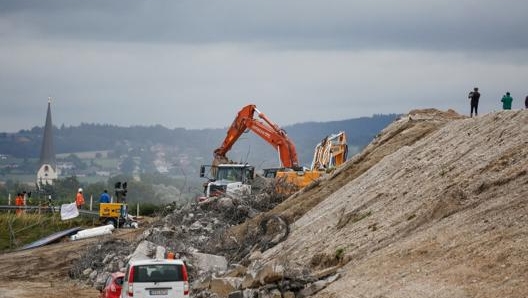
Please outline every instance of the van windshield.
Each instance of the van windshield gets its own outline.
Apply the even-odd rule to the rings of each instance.
[[[163,282],[184,281],[182,271],[181,265],[175,264],[152,264],[148,265],[141,265],[135,266],[134,271],[134,282]]]

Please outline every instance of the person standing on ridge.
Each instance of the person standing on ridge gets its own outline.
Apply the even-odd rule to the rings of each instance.
[[[501,101],[503,104],[503,109],[506,110],[511,110],[512,103],[513,99],[510,95],[510,92],[506,92],[506,94],[502,97]]]
[[[83,189],[81,188],[79,188],[76,197],[76,204],[78,209],[81,209],[85,202],[83,194]]]
[[[100,196],[100,203],[110,203],[110,197],[106,189],[105,189],[103,193]]]
[[[468,97],[470,100],[471,111],[470,112],[470,117],[473,117],[473,111],[475,112],[475,116],[479,115],[478,114],[478,106],[480,95],[480,94],[477,87],[475,87],[474,90],[469,93]]]
[[[528,109],[528,96],[526,96],[525,101],[525,108]]]

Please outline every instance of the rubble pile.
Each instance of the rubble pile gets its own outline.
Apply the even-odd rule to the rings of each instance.
[[[139,253],[148,258],[163,257],[168,250],[174,253],[187,262],[190,280],[206,280],[212,276],[224,274],[228,269],[228,263],[235,268],[240,268],[237,262],[243,260],[248,264],[248,256],[250,252],[266,249],[285,239],[289,232],[288,223],[277,217],[268,217],[261,220],[261,224],[246,232],[242,240],[227,236],[227,232],[230,228],[271,209],[282,201],[285,197],[269,192],[265,192],[242,198],[220,197],[178,207],[171,205],[167,207],[168,214],[159,220],[152,223],[146,227],[144,232],[132,242],[127,242],[123,240],[110,240],[102,241],[94,246],[76,262],[70,272],[70,277],[81,281],[87,285],[94,286],[101,285],[112,272],[123,270],[129,260]],[[283,283],[282,287],[290,288],[294,287]]]
[[[133,244],[123,240],[110,238],[95,245],[83,254],[73,265],[69,272],[70,278],[84,281],[85,284],[90,285],[104,284],[107,277],[113,272],[119,271],[126,266],[128,260],[127,257],[134,249]]]

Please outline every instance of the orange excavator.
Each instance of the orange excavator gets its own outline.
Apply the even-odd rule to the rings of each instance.
[[[266,141],[278,151],[281,162],[281,168],[289,169],[302,170],[299,166],[297,154],[294,143],[289,138],[284,130],[274,123],[261,112],[257,109],[255,105],[250,104],[240,110],[227,132],[227,134],[221,146],[214,150],[212,165],[208,166],[202,165],[200,169],[200,177],[205,177],[209,179],[204,185],[204,191],[205,197],[210,197],[226,195],[235,196],[242,196],[251,193],[251,186],[253,182],[254,174],[254,167],[250,165],[231,162],[226,155],[244,132],[251,130]],[[274,177],[278,170],[268,170]],[[206,173],[206,167],[210,167],[210,177]],[[255,113],[260,119],[255,119]]]
[[[220,147],[214,150],[214,156],[210,171],[211,176],[204,186],[204,192],[206,197],[216,196],[225,194],[232,195],[242,195],[251,193],[251,185],[254,174],[254,167],[246,164],[233,163],[225,156],[242,134],[248,130],[252,131],[267,142],[277,150],[282,167],[264,170],[264,178],[274,178],[282,185],[288,185],[287,190],[283,187],[283,192],[291,192],[304,187],[325,173],[318,166],[309,170],[303,169],[299,164],[295,146],[284,130],[274,123],[264,114],[258,110],[254,104],[250,104],[241,109],[228,130],[225,138]],[[200,171],[200,177],[206,177],[206,166],[202,165]],[[337,163],[345,162],[341,157]],[[255,118],[256,113],[259,119]],[[328,140],[328,144],[333,143]]]
[[[283,167],[292,169],[299,168],[298,159],[296,149],[294,144],[289,138],[284,130],[274,123],[265,115],[257,109],[255,105],[251,104],[246,106],[239,112],[231,125],[221,146],[214,151],[213,165],[228,162],[226,154],[243,133],[249,129],[266,141],[272,146],[277,149]],[[258,117],[264,121],[253,118],[256,112]]]

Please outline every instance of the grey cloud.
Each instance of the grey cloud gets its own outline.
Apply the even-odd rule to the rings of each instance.
[[[527,93],[528,61],[526,0],[462,0],[300,1],[171,1],[112,1],[106,0],[0,1],[0,131],[11,131],[43,124],[47,96],[55,97],[53,112],[55,124],[77,125],[81,122],[124,125],[151,124],[189,128],[222,127],[230,124],[236,112],[245,104],[254,103],[280,125],[313,120],[328,121],[381,113],[402,113],[421,107],[453,108],[463,113],[467,110],[467,91],[476,85],[482,89],[482,113],[499,108],[498,98],[508,89],[514,95],[516,108],[520,105],[519,98]]]
[[[293,1],[115,1],[1,1],[2,17],[35,35],[69,39],[83,39],[130,42],[147,42],[184,44],[203,43],[262,43],[275,47],[321,49],[335,48],[350,49],[377,49],[390,48],[438,50],[472,49],[476,51],[528,48],[528,23],[525,13],[528,9],[528,2],[517,0],[507,1],[485,0],[481,1],[465,0],[420,1],[416,0],[392,1],[319,1],[313,0]]]

